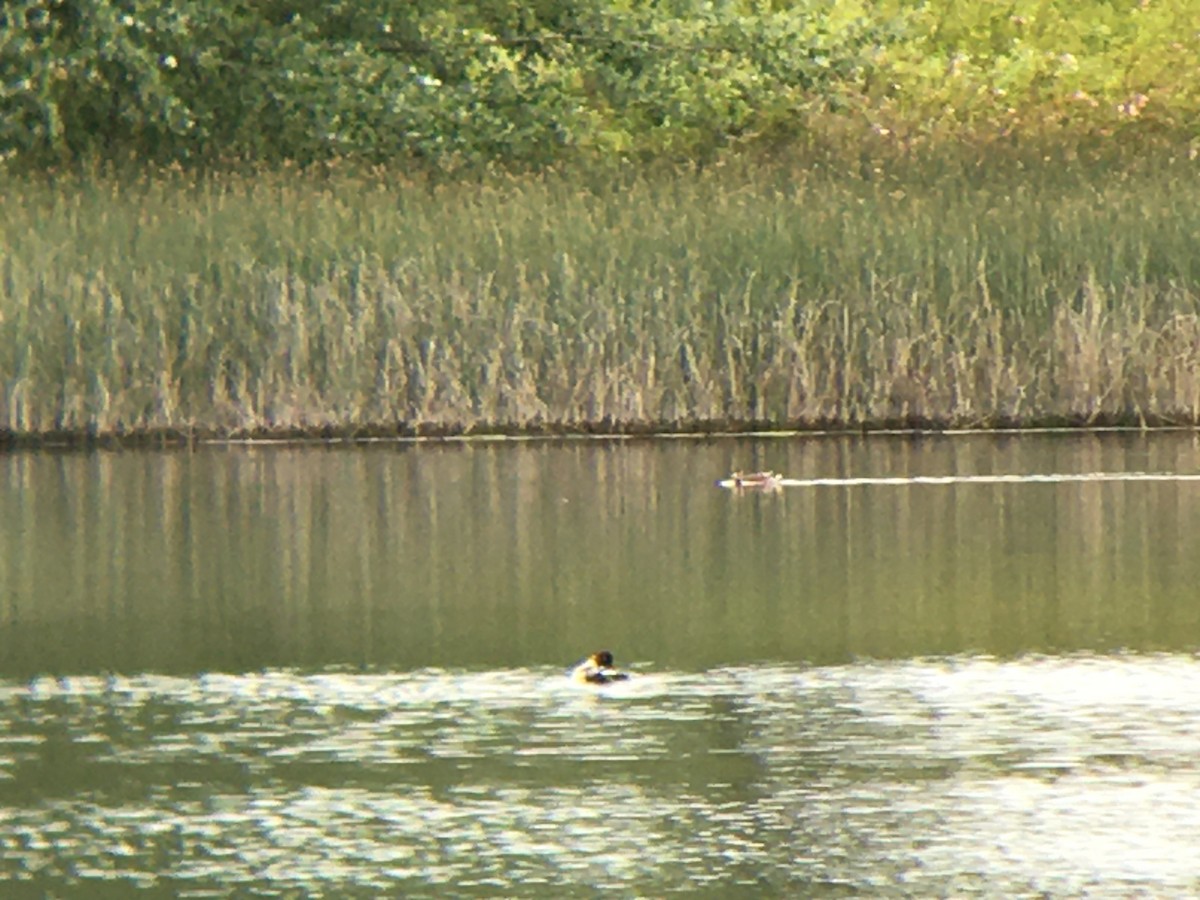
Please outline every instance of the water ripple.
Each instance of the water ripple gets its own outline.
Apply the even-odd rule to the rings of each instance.
[[[556,670],[359,672],[275,670],[240,675],[91,677],[0,683],[0,877],[35,894],[107,887],[195,896],[248,892],[264,896],[471,895],[560,896],[568,888],[651,895],[704,889],[821,896],[855,892],[881,896],[1188,896],[1200,887],[1200,661],[1183,655],[931,659],[831,667],[739,666],[709,672],[652,674],[597,692],[570,683]]]

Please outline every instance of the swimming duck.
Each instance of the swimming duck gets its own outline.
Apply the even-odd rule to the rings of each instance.
[[[605,650],[596,652],[576,665],[571,671],[571,679],[581,683],[601,685],[630,679],[629,674],[615,669],[612,652]]]
[[[744,473],[740,471],[734,471],[726,483],[731,487],[737,490],[756,490],[771,493],[782,491],[782,475],[769,470],[750,473]]]

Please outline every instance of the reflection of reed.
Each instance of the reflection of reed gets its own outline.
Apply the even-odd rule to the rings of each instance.
[[[749,457],[803,479],[863,476],[1200,469],[1196,440],[1191,437],[819,439],[784,441],[438,445],[358,450],[239,449],[160,454],[10,455],[0,459],[0,607],[4,669],[15,672],[91,669],[232,670],[331,663],[520,665],[569,661],[598,646],[610,646],[625,660],[698,667],[746,659],[822,660],[985,650],[998,653],[1124,645],[1178,647],[1200,642],[1200,626],[1189,596],[1200,566],[1191,549],[1200,530],[1198,489],[1189,483],[934,484],[789,488],[777,495],[735,496],[712,487],[713,477]]]

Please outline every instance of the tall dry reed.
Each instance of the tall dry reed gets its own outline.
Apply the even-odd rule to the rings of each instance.
[[[699,171],[548,174],[442,184],[381,173],[263,174],[9,181],[0,188],[0,428],[20,435],[191,432],[718,428],[754,423],[768,426],[1200,421],[1200,172],[1190,161],[975,160],[959,159],[854,163],[741,162]]]

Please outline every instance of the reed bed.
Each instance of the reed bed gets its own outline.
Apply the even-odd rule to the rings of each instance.
[[[1088,162],[1078,157],[974,160],[963,158],[855,163],[746,160],[708,169],[494,176],[450,185],[383,172],[274,173],[23,179],[0,184],[0,427],[12,437],[117,435],[346,434],[688,430],[778,427],[1200,422],[1200,169],[1186,158]]]

